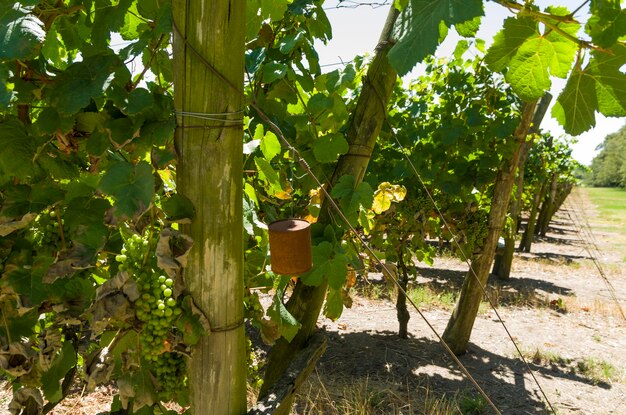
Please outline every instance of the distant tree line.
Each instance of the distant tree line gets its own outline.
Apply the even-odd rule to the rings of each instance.
[[[626,188],[626,124],[618,132],[608,135],[598,147],[599,153],[592,161],[591,170],[588,176],[588,183],[593,186],[600,187],[619,187]]]

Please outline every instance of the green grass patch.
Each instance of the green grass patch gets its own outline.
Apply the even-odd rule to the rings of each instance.
[[[454,307],[456,302],[456,294],[452,292],[437,292],[432,288],[425,284],[421,284],[409,289],[407,293],[408,297],[419,307],[436,308],[443,308],[451,311]]]
[[[597,206],[599,213],[599,219],[603,222],[612,224],[621,225],[619,228],[615,226],[614,230],[626,234],[626,189],[614,188],[580,188],[580,190],[586,193],[591,201]]]
[[[625,375],[623,370],[604,360],[591,357],[587,357],[583,359],[577,359],[567,358],[551,351],[537,349],[533,351],[524,351],[523,354],[532,363],[546,367],[559,367],[562,371],[567,372],[576,373],[587,379],[595,385],[602,383],[624,383]]]
[[[595,384],[603,382],[624,382],[624,375],[622,371],[610,363],[602,359],[586,358],[585,360],[577,362],[577,369],[581,374],[589,379]]]

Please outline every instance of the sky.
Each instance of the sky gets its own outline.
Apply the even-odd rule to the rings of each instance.
[[[330,65],[323,68],[329,71],[336,69],[335,65],[350,61],[357,55],[372,54],[381,33],[390,5],[379,6],[380,4],[391,3],[391,0],[357,0],[361,3],[371,4],[355,8],[345,7],[337,8],[338,0],[327,0],[324,5],[333,30],[333,38],[327,45],[315,44],[320,57],[320,65]],[[578,141],[573,147],[573,158],[588,166],[597,152],[596,147],[601,144],[606,136],[617,131],[626,124],[626,118],[608,118],[596,113],[596,127],[576,137]],[[496,33],[501,28],[504,18],[513,14],[506,9],[492,2],[485,2],[485,16],[477,37],[484,39],[488,46]],[[450,56],[459,38],[451,29],[448,37],[436,52],[437,57]],[[550,108],[541,127],[556,137],[561,137],[564,133],[562,127],[550,115]],[[554,3],[567,5],[572,9],[579,4],[579,0],[554,0],[550,2],[543,0],[534,1],[541,7]],[[551,92],[555,100],[565,85],[565,81],[554,77]],[[341,3],[342,7],[358,2],[349,0]],[[583,10],[577,15],[583,22],[586,18]],[[407,74],[404,80],[408,80],[413,75]]]

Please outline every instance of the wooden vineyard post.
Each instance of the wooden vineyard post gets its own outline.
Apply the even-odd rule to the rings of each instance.
[[[534,136],[531,139],[524,142],[521,149],[518,170],[515,182],[515,194],[512,199],[510,204],[509,211],[512,221],[510,229],[505,230],[504,236],[505,244],[502,252],[496,254],[496,259],[494,264],[493,273],[503,280],[509,279],[515,250],[515,242],[519,217],[522,207],[522,200],[524,182],[525,166],[529,153],[534,141]],[[529,132],[529,135],[537,133],[540,125],[546,113],[552,98],[552,94],[546,93],[542,98],[537,106]]]
[[[461,354],[465,353],[483,294],[481,286],[485,286],[493,260],[499,237],[505,222],[522,146],[526,139],[537,102],[524,104],[520,123],[515,132],[516,147],[510,159],[505,161],[503,166],[498,170],[488,222],[489,228],[481,252],[475,255],[471,263],[470,269],[466,275],[458,300],[442,337],[455,354]]]
[[[177,112],[176,149],[178,157],[177,176],[177,191],[193,201],[196,211],[194,221],[182,228],[194,241],[184,273],[186,284],[196,306],[209,322],[210,329],[191,350],[188,366],[192,413],[198,415],[216,414],[223,415],[246,413],[246,356],[243,320],[243,242],[242,183],[243,101],[242,97],[244,66],[245,2],[224,0],[173,0],[174,35],[175,107]]]

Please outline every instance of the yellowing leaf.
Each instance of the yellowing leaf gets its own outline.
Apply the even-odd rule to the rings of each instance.
[[[292,189],[290,188],[288,188],[288,189],[280,191],[275,192],[274,195],[277,198],[283,200],[289,200],[291,199],[291,195],[290,194]]]
[[[322,202],[323,194],[320,188],[315,189],[311,189],[309,192],[310,201],[307,207],[309,214],[306,218],[310,223],[315,223],[319,214],[321,207]]]
[[[345,287],[349,289],[350,288],[356,285],[356,278],[357,276],[356,271],[349,266],[347,273]]]
[[[307,221],[312,224],[312,223],[316,223],[318,218],[313,216],[309,214],[310,215],[306,215],[303,219]]]
[[[391,207],[391,203],[401,201],[405,198],[407,190],[404,186],[398,185],[394,185],[388,182],[382,182],[379,186],[374,195],[374,199],[372,209],[376,214],[380,214],[386,211]]]

